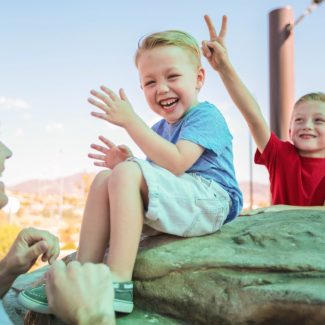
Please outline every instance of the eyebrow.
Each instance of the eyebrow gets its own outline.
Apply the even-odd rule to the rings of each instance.
[[[178,71],[177,67],[172,67],[168,69],[167,68],[166,74],[171,73],[169,72],[174,72]],[[143,79],[148,78],[153,78],[153,75],[152,74],[148,74],[148,75],[143,76]]]

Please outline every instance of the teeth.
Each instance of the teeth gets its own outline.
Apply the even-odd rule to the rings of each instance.
[[[166,100],[162,100],[160,101],[160,105],[165,107],[169,107],[176,103],[179,100],[177,99],[168,99]]]

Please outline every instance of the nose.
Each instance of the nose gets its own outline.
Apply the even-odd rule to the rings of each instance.
[[[2,159],[7,159],[11,157],[12,156],[12,152],[4,143],[0,142],[0,158],[2,155]]]
[[[7,147],[7,152],[6,159],[9,159],[12,155],[13,154],[11,150],[8,148]]]
[[[163,94],[168,93],[169,89],[168,85],[166,84],[168,83],[162,82],[158,84],[157,91],[158,94]]]
[[[313,127],[313,123],[312,119],[307,119],[304,124],[303,127],[303,129],[312,129]]]

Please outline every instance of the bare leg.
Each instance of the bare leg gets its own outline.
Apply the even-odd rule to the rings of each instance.
[[[147,186],[144,180],[140,167],[134,162],[125,162],[118,165],[113,171],[109,179],[110,218],[111,233],[110,240],[110,245],[108,257],[108,264],[112,272],[113,282],[121,282],[131,280],[143,225],[144,207],[147,203],[148,193]]]
[[[82,263],[88,262],[99,263],[103,261],[103,257],[109,241],[109,234],[110,228],[109,219],[109,205],[108,186],[107,186],[111,171],[103,171],[97,174],[91,186],[84,212],[80,236],[79,243],[79,247],[77,256],[77,260]]]

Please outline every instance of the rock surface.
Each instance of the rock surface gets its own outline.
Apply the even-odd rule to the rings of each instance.
[[[296,210],[274,213],[268,213],[247,217],[240,217],[231,223],[226,225],[218,232],[212,235],[194,238],[182,239],[166,235],[146,238],[142,243],[142,247],[137,259],[134,274],[136,311],[130,315],[118,319],[118,324],[196,324],[241,325],[270,324],[321,325],[325,324],[325,212],[308,210]],[[12,297],[16,294],[11,291],[7,294]],[[25,282],[30,281],[26,275]]]
[[[136,285],[136,303],[142,308],[168,314],[185,321],[189,324],[314,324],[325,325],[325,212],[296,210],[283,212],[262,214],[250,217],[241,217],[223,227],[220,232],[209,236],[179,240],[165,244],[171,239],[164,235],[148,241],[147,247],[138,256],[134,274]],[[151,247],[153,240],[155,240],[155,247]]]

